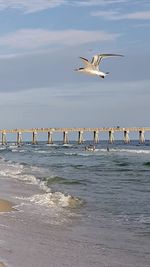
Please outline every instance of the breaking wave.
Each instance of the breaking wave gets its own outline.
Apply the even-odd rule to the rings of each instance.
[[[66,208],[64,207],[74,208],[79,207],[77,206],[81,205],[82,201],[77,198],[73,197],[70,195],[66,195],[60,192],[48,192],[50,193],[40,194],[34,195],[26,199],[29,200],[31,202],[42,206],[53,207],[58,208],[56,207]]]

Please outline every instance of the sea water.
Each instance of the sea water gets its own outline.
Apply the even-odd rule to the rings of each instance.
[[[128,145],[118,141],[111,145],[102,140],[96,147],[95,151],[87,151],[84,147],[91,142],[78,145],[74,142],[64,145],[60,142],[50,145],[45,142],[40,142],[36,145],[27,142],[20,146],[10,142],[7,146],[0,146],[0,198],[11,200],[15,206],[16,211],[0,214],[0,260],[9,266],[14,267],[34,266],[39,267],[59,266],[86,267],[96,266],[113,267],[150,267],[150,141],[143,144],[133,141]]]

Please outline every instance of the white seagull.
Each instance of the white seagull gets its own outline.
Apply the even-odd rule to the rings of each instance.
[[[81,68],[75,69],[75,71],[77,71],[92,75],[96,75],[102,78],[106,78],[104,77],[110,73],[108,72],[104,72],[100,71],[99,66],[102,59],[108,57],[120,56],[123,57],[123,55],[117,54],[98,54],[94,56],[93,57],[91,61],[90,63],[86,58],[80,57],[83,62],[85,65],[84,69],[83,67]]]

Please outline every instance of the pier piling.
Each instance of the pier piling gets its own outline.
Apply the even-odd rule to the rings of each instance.
[[[33,131],[32,138],[32,144],[37,144],[37,132],[35,131]]]
[[[84,141],[83,135],[83,131],[79,131],[78,134],[78,144],[82,144]]]
[[[140,130],[139,133],[139,141],[140,143],[144,143],[145,141],[144,131],[142,130]]]
[[[96,145],[99,141],[99,132],[98,131],[94,131],[94,140],[93,140]]]
[[[65,131],[63,133],[63,144],[68,144],[69,142],[68,137],[68,133],[69,132]]]
[[[3,131],[2,134],[2,145],[6,145],[7,143],[6,134],[7,133]]]
[[[52,131],[49,131],[48,134],[48,144],[53,144],[52,135]]]
[[[109,132],[109,143],[111,143],[111,145],[114,141],[114,132],[115,131],[111,130]]]
[[[124,143],[126,143],[126,144],[130,142],[129,133],[128,129],[127,131],[126,129],[124,132]]]
[[[22,141],[22,133],[21,132],[17,132],[17,144],[19,145]]]

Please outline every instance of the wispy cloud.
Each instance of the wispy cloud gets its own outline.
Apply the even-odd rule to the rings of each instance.
[[[14,49],[34,49],[46,46],[54,45],[56,44],[60,46],[63,45],[68,46],[72,46],[82,44],[99,41],[99,42],[110,41],[114,41],[119,35],[115,33],[111,33],[102,31],[93,31],[73,30],[55,31],[51,31],[40,29],[23,29],[12,33],[4,35],[5,36],[0,37],[0,46],[13,48]]]
[[[52,8],[56,8],[62,6],[77,6],[75,7],[101,6],[105,7],[106,6],[114,6],[118,7],[119,4],[123,4],[138,5],[136,6],[142,5],[142,6],[147,4],[148,5],[149,4],[149,0],[136,1],[136,0],[133,1],[129,0],[29,0],[4,0],[0,0],[0,10],[9,9],[17,9],[21,10],[25,13],[33,13]],[[139,17],[143,15],[138,14],[143,12],[137,12],[137,13],[138,18]]]
[[[150,20],[150,11],[142,11],[144,12],[140,11],[142,12],[136,12],[130,13],[123,15],[123,17],[121,18],[126,19],[130,19],[145,20]]]
[[[98,6],[102,5],[104,6],[108,5],[113,4],[125,3],[129,1],[130,0],[106,0],[108,1],[104,0],[82,0],[80,1],[72,1],[72,5],[74,2],[74,5],[81,6]]]
[[[50,8],[59,7],[57,6],[63,5],[68,2],[65,0],[29,0],[10,0],[0,0],[0,10],[9,9],[7,8],[14,9],[21,9],[25,11],[23,12],[30,13],[35,12],[43,10]]]
[[[149,28],[150,27],[150,23],[145,24],[147,23],[141,23],[140,25],[140,23],[132,26],[135,28]]]
[[[91,15],[94,16],[101,17],[108,20],[127,20],[125,19],[132,20],[150,20],[150,11],[143,11],[128,13],[124,14],[120,14],[122,13],[118,11],[95,11],[97,12],[92,12]]]
[[[118,11],[94,11],[96,12],[91,12],[91,15],[97,17],[101,17],[108,20],[114,20],[120,16]]]
[[[128,2],[128,0],[85,0],[29,0],[31,1],[27,0],[0,0],[0,10],[9,9],[7,8],[14,9],[20,9],[24,11],[26,13],[31,13],[40,11],[45,10],[50,8],[54,8],[60,6],[66,5],[79,6],[95,6],[112,4],[116,4],[121,3]]]

